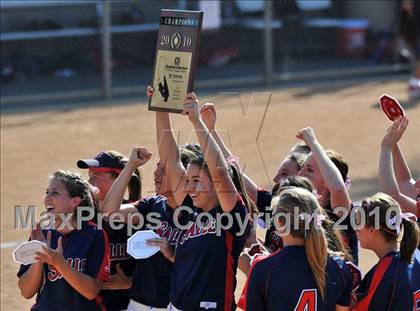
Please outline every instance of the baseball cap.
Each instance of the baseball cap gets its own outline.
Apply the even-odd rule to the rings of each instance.
[[[81,159],[77,161],[77,164],[78,168],[85,169],[91,168],[100,170],[104,169],[108,171],[114,171],[119,174],[124,167],[124,165],[120,163],[114,158],[109,154],[106,152],[100,152],[100,153],[96,155],[93,159]]]

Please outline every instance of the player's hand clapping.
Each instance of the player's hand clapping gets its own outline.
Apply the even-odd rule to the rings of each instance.
[[[61,268],[66,265],[66,261],[63,255],[62,238],[63,237],[59,237],[57,244],[57,248],[55,249],[50,248],[51,242],[51,231],[49,231],[47,235],[47,246],[43,246],[41,251],[36,253],[35,259],[41,262],[46,263],[52,266],[53,266],[60,272]]]

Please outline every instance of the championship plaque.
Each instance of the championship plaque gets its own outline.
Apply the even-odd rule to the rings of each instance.
[[[195,11],[167,10],[163,9],[161,12],[160,21],[156,51],[153,81],[152,85],[154,90],[153,95],[149,100],[149,110],[172,112],[178,113],[182,112],[185,100],[186,94],[193,90],[193,85],[197,64],[199,42],[203,16],[203,12]]]

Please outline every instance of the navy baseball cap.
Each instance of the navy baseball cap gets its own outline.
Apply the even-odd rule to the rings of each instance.
[[[92,168],[97,169],[104,168],[113,170],[121,172],[120,171],[125,167],[109,154],[106,152],[100,152],[100,153],[96,155],[93,159],[82,159],[77,161],[77,164],[78,168],[85,169]]]

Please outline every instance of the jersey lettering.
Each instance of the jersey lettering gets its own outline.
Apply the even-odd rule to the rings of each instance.
[[[209,234],[216,234],[216,226],[215,221],[213,221],[211,227],[207,229],[206,229],[202,227],[206,227],[206,225],[198,225],[195,221],[190,227],[182,236],[179,242],[182,246],[182,244],[189,239],[194,238],[201,236],[203,236]]]
[[[131,256],[127,254],[127,244],[125,243],[109,243],[110,256],[110,260],[112,261],[117,260],[123,260],[131,258],[129,257]]]
[[[316,311],[317,309],[317,289],[308,289],[302,291],[298,302],[294,310],[295,311]]]
[[[169,221],[162,221],[160,228],[154,231],[161,237],[163,237],[167,239],[171,245],[175,245],[177,242],[179,238],[179,236],[181,232],[178,228],[174,227],[171,227],[168,222]]]
[[[127,259],[131,257],[126,253],[127,248],[127,244],[125,243],[110,243],[110,259],[111,261],[118,260]]]
[[[79,272],[83,273],[85,269],[86,265],[87,259],[74,258],[67,258],[66,260],[68,265],[72,266],[71,267]],[[54,282],[62,278],[62,275],[58,272],[54,266],[48,264],[48,268],[50,272],[48,272],[48,280],[52,282]]]
[[[420,290],[416,291],[413,295],[413,311],[420,311]]]

